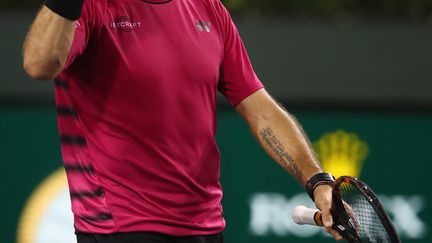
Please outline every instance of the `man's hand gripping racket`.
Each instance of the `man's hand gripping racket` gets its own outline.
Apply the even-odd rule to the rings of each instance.
[[[316,199],[312,196],[318,208],[328,208],[327,205],[320,205],[321,202],[327,202],[329,198],[325,199],[317,198],[321,194],[328,198],[328,193],[317,192],[316,190],[331,190],[331,209],[330,211],[331,217],[329,217],[328,212],[320,211],[302,206],[297,206],[293,211],[293,220],[298,224],[307,224],[312,225],[325,226],[327,231],[333,235],[339,241],[339,237],[329,230],[329,225],[332,230],[336,231],[344,238],[352,243],[363,243],[367,242],[376,243],[400,243],[400,240],[389,218],[374,192],[363,182],[351,177],[346,176],[342,176],[332,183],[327,183],[332,186],[321,186],[313,188],[312,192]],[[308,189],[308,192],[312,191]]]

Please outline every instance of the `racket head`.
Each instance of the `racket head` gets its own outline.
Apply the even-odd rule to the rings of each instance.
[[[342,176],[337,179],[333,186],[333,195],[332,216],[334,221],[333,228],[339,232],[344,238],[351,242],[356,243],[372,242],[375,243],[400,243],[400,240],[392,223],[375,193],[363,182],[355,178],[347,176]]]

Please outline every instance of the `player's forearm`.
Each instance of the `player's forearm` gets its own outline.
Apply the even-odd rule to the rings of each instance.
[[[285,115],[283,121],[271,120],[261,120],[252,131],[261,145],[270,156],[289,172],[303,185],[304,185],[311,176],[322,171],[305,137],[301,132],[300,129],[292,117]],[[282,114],[274,114],[277,116]]]
[[[322,171],[312,150],[308,139],[305,135],[301,127],[294,118],[285,111],[263,90],[254,94],[245,101],[249,104],[241,104],[236,108],[245,119],[249,125],[253,133],[261,145],[268,154],[284,168],[289,172],[303,185],[313,175]],[[246,107],[253,107],[252,110]]]
[[[26,72],[34,79],[52,79],[63,69],[73,40],[75,29],[75,21],[69,20],[60,16],[44,6],[37,16],[25,40],[23,51],[23,65]]]

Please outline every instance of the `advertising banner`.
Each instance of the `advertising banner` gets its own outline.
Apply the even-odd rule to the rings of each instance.
[[[403,242],[432,242],[432,191],[429,187],[429,179],[432,168],[432,113],[409,113],[366,111],[310,111],[293,111],[309,136],[324,169],[336,175],[350,175],[361,179],[374,189],[388,212]],[[53,109],[2,108],[0,110],[1,153],[4,157],[1,164],[4,175],[0,180],[4,194],[1,201],[3,211],[0,230],[0,243],[76,243],[65,174],[61,166],[55,114]],[[224,108],[219,110],[219,125],[217,137],[222,157],[222,170],[221,179],[224,189],[223,203],[227,226],[225,233],[225,241],[239,243],[334,242],[320,227],[295,225],[291,218],[292,210],[297,205],[314,206],[302,187],[286,172],[267,156],[257,143],[244,122],[233,110]]]

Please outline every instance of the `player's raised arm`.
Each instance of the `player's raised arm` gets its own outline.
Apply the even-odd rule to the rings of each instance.
[[[84,0],[48,0],[36,17],[26,38],[23,49],[23,66],[26,72],[33,78],[43,80],[53,79],[64,67],[74,37],[75,27],[75,21],[79,18]]]
[[[323,214],[323,222],[327,231],[333,235],[338,241],[342,237],[335,231],[331,229],[332,221],[330,212],[331,202],[331,187],[323,183],[326,179],[317,159],[316,158],[308,140],[301,127],[293,116],[292,116],[276,103],[264,89],[257,91],[239,103],[236,107],[236,109],[246,121],[251,128],[252,132],[266,152],[277,162],[298,180],[304,187],[308,181],[316,181],[311,192],[317,206]]]

